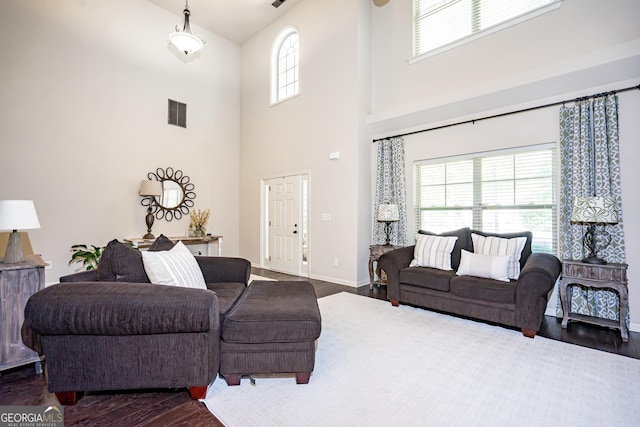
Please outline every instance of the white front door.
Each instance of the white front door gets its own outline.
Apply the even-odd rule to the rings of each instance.
[[[301,175],[270,179],[266,183],[266,187],[268,202],[267,219],[266,223],[268,228],[268,254],[265,260],[265,266],[270,269],[300,276],[301,270],[302,241],[301,212]]]

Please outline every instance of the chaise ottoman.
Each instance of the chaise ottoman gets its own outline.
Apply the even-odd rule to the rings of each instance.
[[[285,373],[295,373],[297,384],[306,384],[314,368],[315,360],[315,341],[319,338],[321,330],[321,319],[314,288],[311,283],[302,281],[253,281],[240,298],[236,305],[229,311],[223,323],[220,344],[220,375],[224,377],[228,385],[239,385],[242,375]]]

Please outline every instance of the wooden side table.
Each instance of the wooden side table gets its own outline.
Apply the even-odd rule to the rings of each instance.
[[[623,342],[628,342],[628,332],[626,322],[628,310],[627,264],[589,264],[574,260],[563,260],[563,271],[561,283],[560,294],[563,311],[562,327],[566,329],[569,320],[575,320],[618,329],[620,330]],[[571,305],[569,289],[573,284],[588,288],[605,289],[618,292],[619,298],[619,321],[580,314],[571,312]]]
[[[214,242],[217,244],[217,256],[222,256],[222,244],[223,236],[206,235],[201,237],[181,236],[170,236],[167,238],[176,243],[181,240],[186,245],[207,244],[207,256],[213,256],[212,248],[211,247]],[[156,239],[132,238],[125,238],[124,242],[133,244],[135,247],[144,248],[151,246]]]
[[[370,245],[370,254],[368,266],[370,279],[370,289],[373,289],[373,285],[386,285],[386,283],[382,280],[380,267],[377,264],[380,257],[382,255],[385,253],[395,249],[401,248],[403,246],[389,245]],[[376,275],[380,280],[374,280]],[[375,265],[375,271],[374,268],[374,263]]]
[[[34,351],[24,345],[21,332],[24,319],[24,308],[30,296],[44,288],[45,280],[44,268],[45,264],[38,255],[25,256],[25,262],[13,264],[5,264],[0,261],[0,371],[24,365],[35,362],[35,373],[41,373],[41,357]]]

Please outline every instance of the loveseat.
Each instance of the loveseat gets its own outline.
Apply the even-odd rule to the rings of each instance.
[[[28,344],[45,356],[49,392],[54,392],[62,404],[74,404],[77,398],[77,392],[88,391],[188,387],[193,398],[204,398],[207,385],[214,381],[219,370],[221,325],[226,315],[245,290],[250,276],[250,263],[246,259],[223,257],[195,257],[207,288],[200,289],[152,283],[146,273],[140,252],[115,240],[107,245],[97,269],[61,277],[60,284],[50,286],[36,293],[29,299],[25,308],[25,330],[34,331],[24,335],[38,338]],[[162,235],[149,250],[154,251],[169,250],[174,243]]]
[[[420,231],[416,238],[418,244],[389,251],[380,257],[379,266],[387,275],[387,296],[393,306],[407,304],[500,324],[521,329],[525,336],[533,338],[540,329],[549,295],[561,271],[561,264],[557,257],[546,253],[531,253],[532,232],[503,234],[489,233],[463,228],[437,235],[427,231]]]

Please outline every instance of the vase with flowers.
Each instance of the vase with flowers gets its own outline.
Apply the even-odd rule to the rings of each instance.
[[[192,210],[190,213],[190,221],[189,230],[192,235],[196,237],[200,237],[205,236],[206,232],[206,225],[209,219],[210,213],[210,209],[204,210]]]

